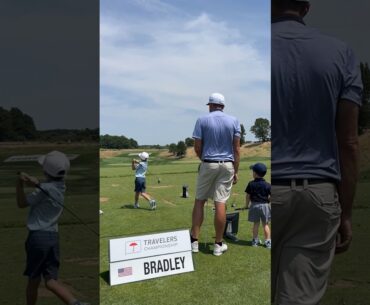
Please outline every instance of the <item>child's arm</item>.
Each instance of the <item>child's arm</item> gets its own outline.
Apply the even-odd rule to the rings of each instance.
[[[250,203],[251,197],[250,192],[251,192],[250,188],[250,184],[249,182],[245,190],[246,196],[246,208],[248,208]]]
[[[24,190],[24,183],[26,183],[31,186],[35,186],[40,182],[34,177],[28,176],[28,175],[24,173],[20,173],[18,177],[16,188],[16,192],[17,206],[20,208],[24,208],[28,207],[28,202],[27,204],[26,196]]]
[[[140,162],[135,159],[133,159],[132,162],[132,170],[136,170],[137,166],[137,164],[140,164],[138,163]]]
[[[246,205],[245,207],[248,208],[250,203],[251,198],[250,194],[247,193],[246,196],[246,203],[245,201]]]

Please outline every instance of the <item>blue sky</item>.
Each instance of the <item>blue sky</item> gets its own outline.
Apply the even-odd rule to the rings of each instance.
[[[175,0],[171,1],[159,0],[101,0],[100,35],[100,90],[100,134],[123,135],[134,138],[141,144],[167,144],[191,137],[196,119],[208,111],[206,104],[209,95],[214,92],[225,94],[226,102],[225,112],[237,117],[247,130],[247,139],[254,140],[248,129],[258,117],[270,118],[270,17],[269,0],[242,0],[238,1],[214,0]]]

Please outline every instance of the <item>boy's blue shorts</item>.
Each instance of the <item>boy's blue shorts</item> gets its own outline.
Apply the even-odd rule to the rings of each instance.
[[[136,177],[135,182],[135,190],[133,191],[138,192],[140,193],[145,192],[146,188],[146,179],[141,177]]]
[[[24,272],[24,275],[30,278],[37,278],[42,275],[45,280],[53,279],[56,280],[58,279],[58,272],[60,264],[59,236],[58,232],[44,231],[30,231],[28,235],[27,239],[25,243],[25,247],[27,256],[26,268]]]
[[[253,222],[258,222],[262,221],[264,223],[269,223],[271,219],[271,208],[269,204],[267,203],[253,203],[253,201],[249,209],[248,217],[248,221]]]

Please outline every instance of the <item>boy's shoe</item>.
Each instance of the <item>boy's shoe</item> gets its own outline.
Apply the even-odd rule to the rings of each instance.
[[[218,256],[222,255],[223,253],[223,252],[227,251],[228,248],[226,243],[223,242],[221,247],[220,245],[219,247],[219,245],[215,243],[213,254],[213,255]]]
[[[265,244],[264,242],[266,248],[271,249],[271,240],[269,239],[270,240],[265,240]]]
[[[134,204],[134,209],[136,209],[140,208],[139,204],[137,203]]]
[[[149,201],[151,209],[154,210],[156,209],[156,201],[154,200],[150,200],[150,203]]]
[[[257,247],[259,244],[259,239],[254,239],[253,237],[251,244],[253,247]]]
[[[193,253],[198,253],[199,251],[199,242],[197,241],[195,241],[191,243],[191,248]]]

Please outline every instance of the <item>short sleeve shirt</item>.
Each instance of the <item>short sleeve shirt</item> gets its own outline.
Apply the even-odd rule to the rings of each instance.
[[[142,161],[137,165],[135,173],[135,177],[140,178],[145,178],[146,173],[148,166],[147,162]]]
[[[271,118],[273,123],[272,134],[272,179],[312,178],[340,180],[340,169],[335,124],[338,101],[343,98],[361,106],[362,94],[362,84],[360,68],[353,51],[344,43],[336,39],[322,34],[317,30],[307,26],[302,22],[287,19],[272,23],[272,77]]]
[[[235,137],[241,137],[241,131],[239,121],[234,117],[226,114],[221,111],[213,111],[206,115],[199,118],[196,123],[193,133],[193,138],[202,140],[202,153],[201,160],[234,161],[233,141]]]
[[[250,182],[249,182],[246,188],[245,192],[250,195],[250,198],[251,202],[256,203],[268,203],[269,201],[269,197],[271,194],[271,185],[262,178],[257,178]]]
[[[65,184],[61,180],[56,182],[51,182],[41,183],[40,186],[45,192],[37,189],[31,193],[26,196],[26,201],[30,208],[27,221],[27,226],[30,231],[58,231],[58,221],[63,211],[64,198],[65,188]]]

